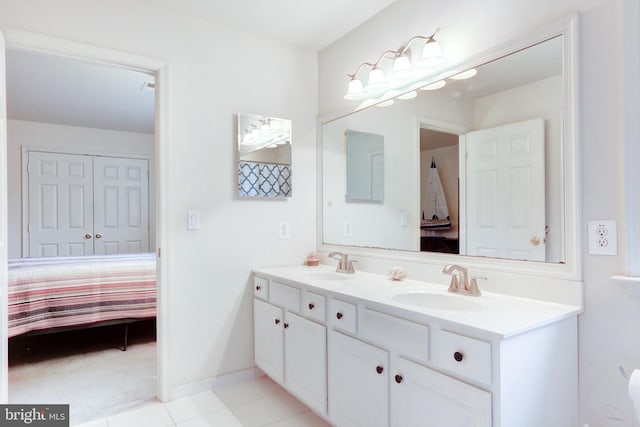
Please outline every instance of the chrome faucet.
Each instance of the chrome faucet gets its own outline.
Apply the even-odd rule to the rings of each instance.
[[[443,273],[452,275],[451,281],[448,290],[450,292],[459,293],[464,295],[477,296],[481,295],[477,282],[478,279],[486,279],[483,277],[473,277],[468,281],[468,270],[458,265],[452,264],[448,264],[443,269]]]
[[[343,273],[351,274],[355,273],[353,265],[353,261],[349,260],[348,254],[339,252],[329,252],[328,257],[340,260],[338,261],[336,272]]]

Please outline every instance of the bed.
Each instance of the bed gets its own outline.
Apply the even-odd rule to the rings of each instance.
[[[156,278],[155,253],[98,256],[24,258],[8,260],[8,336],[11,337],[37,331],[52,331],[81,326],[85,327],[113,323],[123,323],[156,317]]]

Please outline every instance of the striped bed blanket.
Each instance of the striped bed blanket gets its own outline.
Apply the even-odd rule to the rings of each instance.
[[[120,319],[134,319],[151,318],[156,316],[156,278],[155,253],[99,256],[25,258],[8,261],[8,336],[10,337],[38,330],[89,324]]]

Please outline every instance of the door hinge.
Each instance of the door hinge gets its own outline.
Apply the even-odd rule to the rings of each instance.
[[[161,256],[161,248],[157,248],[157,257],[160,258]]]
[[[29,161],[27,164],[27,173],[30,174],[31,174],[31,164]]]
[[[29,223],[27,226],[27,233],[30,233],[31,231],[31,226]]]

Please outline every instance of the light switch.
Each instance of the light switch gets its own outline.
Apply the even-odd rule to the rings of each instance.
[[[352,221],[348,220],[345,220],[343,223],[343,235],[346,237],[351,237],[352,235]]]
[[[199,230],[200,228],[200,212],[198,211],[188,211],[188,230]]]
[[[400,215],[400,226],[404,226],[404,227],[408,226],[408,213],[406,212],[401,212]]]

